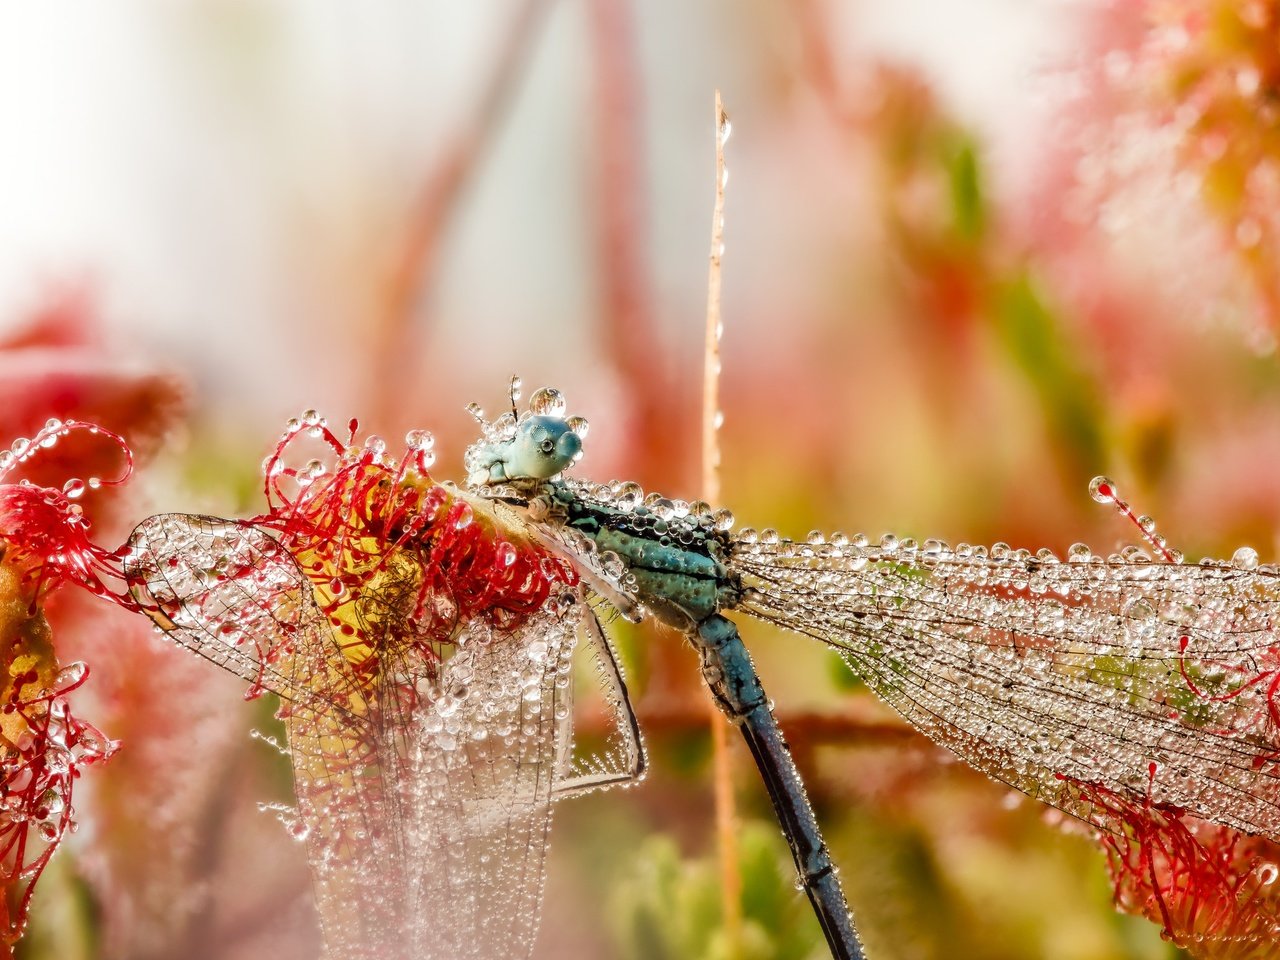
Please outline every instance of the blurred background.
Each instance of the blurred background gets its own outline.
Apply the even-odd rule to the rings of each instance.
[[[97,517],[104,542],[160,508],[245,516],[261,509],[257,470],[286,419],[309,407],[396,439],[412,426],[436,433],[439,478],[457,478],[473,426],[465,402],[501,410],[509,375],[559,387],[593,426],[579,474],[697,497],[704,310],[714,171],[713,95],[720,88],[731,118],[723,313],[723,493],[741,523],[802,537],[812,527],[1063,549],[1080,540],[1108,552],[1134,533],[1087,496],[1088,479],[1102,472],[1188,556],[1226,555],[1245,542],[1273,561],[1280,516],[1280,303],[1275,270],[1280,184],[1278,5],[1270,0],[1129,3],[980,0],[633,2],[627,0],[331,3],[326,0],[126,0],[106,6],[49,0],[0,6],[0,386],[9,436],[30,432],[50,415],[96,417],[130,435],[148,458],[129,499]],[[320,952],[302,849],[258,802],[288,802],[288,764],[248,731],[272,731],[271,704],[241,702],[241,684],[164,645],[137,624],[64,602],[58,649],[92,664],[82,710],[125,747],[78,790],[79,828],[41,882],[22,958],[313,958]],[[1114,912],[1104,858],[1087,837],[1058,830],[1042,808],[966,770],[902,726],[817,645],[748,625],[746,631],[825,826],[871,956],[880,960],[1150,960],[1180,956],[1149,922]],[[621,635],[654,765],[641,788],[566,803],[558,811],[538,957],[726,958],[715,874],[707,723],[692,651],[670,634]],[[820,958],[824,949],[745,753],[733,742],[749,958]]]

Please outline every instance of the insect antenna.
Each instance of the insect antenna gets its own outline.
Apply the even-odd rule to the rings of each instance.
[[[512,416],[517,422],[519,419],[517,408],[517,401],[521,398],[522,379],[517,375],[513,375],[510,380],[509,389],[509,396]]]

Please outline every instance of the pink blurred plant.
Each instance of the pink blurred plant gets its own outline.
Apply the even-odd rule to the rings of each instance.
[[[232,957],[268,948],[300,957],[314,953],[313,914],[290,907],[309,904],[302,858],[290,860],[291,843],[251,804],[268,788],[244,761],[238,740],[248,720],[224,709],[229,688],[208,667],[156,640],[143,618],[92,599],[88,591],[45,590],[40,597],[60,663],[73,658],[95,664],[93,683],[77,686],[69,699],[76,714],[88,711],[124,745],[89,783],[90,794],[78,804],[91,812],[92,828],[77,838],[75,864],[98,900],[104,954],[154,960],[171,957]],[[126,437],[141,459],[154,455],[183,412],[183,389],[175,379],[117,356],[99,331],[92,297],[81,287],[57,293],[23,326],[0,342],[0,428],[10,436],[32,433],[51,416],[92,421]],[[58,487],[70,476],[118,476],[127,464],[121,448],[78,428],[22,465],[22,476],[32,486],[8,488],[6,532],[29,554],[48,548],[66,561],[43,576],[47,587],[67,578],[94,587],[87,574],[116,559],[92,546],[85,534],[90,520],[97,542],[117,542],[125,517],[138,511],[124,491],[72,484],[65,495]],[[228,794],[244,794],[244,805],[230,803]]]
[[[95,545],[88,537],[89,523],[78,501],[87,489],[119,485],[131,472],[132,456],[120,436],[96,426],[73,421],[52,420],[32,438],[15,440],[11,451],[0,455],[0,481],[72,433],[80,431],[112,441],[124,455],[127,467],[117,480],[68,478],[61,490],[24,481],[0,484],[0,664],[4,669],[0,718],[0,777],[0,879],[4,886],[0,934],[12,945],[23,934],[36,883],[67,831],[73,827],[73,787],[85,767],[109,758],[118,747],[92,725],[74,716],[65,696],[83,684],[89,671],[83,661],[61,666],[53,645],[53,634],[41,608],[51,592],[68,583],[127,606],[133,605],[119,590],[119,557]]]
[[[1147,3],[1154,26],[1138,52],[1139,64],[1150,62],[1154,106],[1180,135],[1179,159],[1184,168],[1200,179],[1203,202],[1222,226],[1227,244],[1247,270],[1264,316],[1274,330],[1280,330],[1280,290],[1274,282],[1280,267],[1280,139],[1280,5],[1273,0],[1163,0]]]

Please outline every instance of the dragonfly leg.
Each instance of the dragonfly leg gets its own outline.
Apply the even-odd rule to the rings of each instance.
[[[865,960],[836,871],[802,782],[750,656],[733,622],[719,615],[712,615],[701,622],[690,638],[701,652],[703,676],[723,713],[741,730],[769,793],[777,817],[791,849],[802,883],[835,960]]]
[[[558,800],[596,790],[639,781],[645,774],[647,761],[639,726],[616,653],[594,609],[582,598],[585,609],[581,642],[587,648],[613,720],[616,737],[615,747],[621,763],[614,768],[600,763],[593,769],[574,774],[573,740],[573,711],[567,714],[557,735],[561,750],[557,760],[557,776],[553,786],[552,798]]]

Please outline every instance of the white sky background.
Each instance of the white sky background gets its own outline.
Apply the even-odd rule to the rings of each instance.
[[[336,371],[299,359],[299,322],[314,312],[318,339],[345,335],[331,325],[344,309],[334,272],[373,242],[464,114],[502,31],[493,26],[516,2],[456,3],[221,0],[217,2],[0,0],[0,316],[10,322],[60,279],[89,278],[101,292],[106,315],[126,348],[187,370],[211,401],[274,421],[312,402],[307,376],[331,377]],[[589,175],[591,54],[580,2],[556,5],[506,123],[474,182],[451,235],[431,305],[433,350],[466,357],[464,382],[488,383],[494,396],[514,361],[570,371],[582,353],[564,345],[592,308],[590,229],[581,182]],[[671,347],[697,349],[700,334],[710,193],[710,102],[719,84],[734,115],[725,306],[732,323],[735,242],[746,261],[786,242],[785,232],[752,236],[796,175],[770,149],[758,78],[734,12],[767,4],[636,2],[647,121],[649,252],[665,324],[689,323],[688,338]],[[1035,134],[1028,121],[1041,106],[1031,76],[1064,48],[1059,5],[1015,0],[864,0],[844,6],[835,18],[845,51],[867,51],[922,65],[966,118],[997,136],[996,159]],[[481,328],[493,332],[485,351],[467,351]]]

